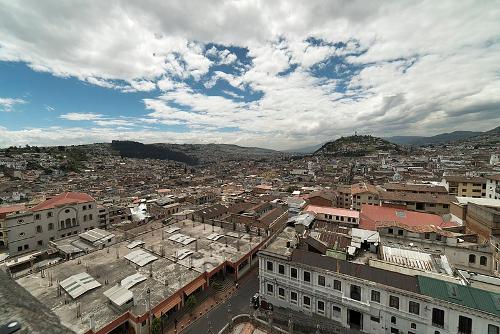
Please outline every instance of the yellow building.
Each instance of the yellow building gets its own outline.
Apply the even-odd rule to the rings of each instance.
[[[446,176],[443,180],[447,185],[449,194],[461,197],[486,198],[486,179],[479,177],[455,176]]]

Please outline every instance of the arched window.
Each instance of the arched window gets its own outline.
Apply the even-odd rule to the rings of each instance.
[[[66,228],[72,227],[71,226],[71,220],[72,219],[68,218],[66,220]]]
[[[469,257],[469,263],[475,263],[476,259],[476,256],[474,254],[470,254]]]
[[[480,265],[486,266],[487,264],[487,260],[486,256],[481,256],[480,259]]]

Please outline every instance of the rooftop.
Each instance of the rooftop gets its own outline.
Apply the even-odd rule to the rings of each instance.
[[[39,211],[56,208],[56,207],[71,204],[78,203],[76,204],[91,202],[95,201],[94,198],[89,195],[84,193],[74,192],[67,192],[55,196],[51,198],[40,203],[32,208],[31,207],[31,211]]]
[[[312,205],[309,205],[302,211],[307,212],[312,212],[316,214],[327,214],[332,215],[349,217],[358,219],[359,217],[359,213],[358,211],[340,208],[328,207]]]
[[[402,192],[384,191],[380,193],[380,199],[382,200],[398,202],[410,202],[431,203],[448,204],[454,200],[455,196],[444,194],[419,193],[407,192]]]
[[[423,276],[417,276],[418,278],[419,289],[421,294],[456,304],[494,314],[500,317],[500,294],[468,286],[456,284]]]
[[[206,271],[211,271],[225,261],[236,262],[261,242],[263,237],[252,237],[244,232],[234,237],[232,232],[218,227],[185,220],[169,226],[144,233],[132,239],[118,243],[111,247],[96,251],[69,261],[63,262],[47,270],[42,278],[41,272],[33,273],[16,281],[56,314],[63,324],[77,333],[86,332],[89,328],[90,317],[94,318],[97,330],[124,313],[109,305],[108,298],[104,293],[125,278],[135,274],[141,274],[148,279],[130,288],[135,300],[135,305],[129,310],[137,316],[146,313],[146,289],[151,288],[151,303],[153,307],[174,294]],[[74,299],[65,293],[58,297],[58,283],[74,275],[85,272],[102,285],[86,292]],[[127,255],[136,252],[138,248],[130,249],[126,247],[136,239],[145,242],[141,251],[157,259],[141,267],[126,259]],[[174,227],[180,228],[179,232],[198,240],[186,246],[182,244],[168,239],[170,235],[167,231]],[[194,253],[176,262],[175,258],[184,250],[189,250]],[[218,233],[225,236],[217,241],[206,239],[211,233]],[[80,308],[81,317],[77,319],[77,304]]]
[[[440,216],[432,214],[423,213],[400,209],[389,207],[367,205],[363,205],[360,214],[360,221],[359,228],[371,230],[376,230],[378,225],[386,225],[389,223],[395,223],[404,225],[408,227],[423,226],[432,225],[440,227],[455,227],[456,225],[451,222],[445,222]]]

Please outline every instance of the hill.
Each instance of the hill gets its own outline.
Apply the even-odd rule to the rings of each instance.
[[[176,151],[156,144],[144,144],[132,141],[112,141],[111,145],[111,149],[118,152],[119,156],[131,158],[148,159],[173,160],[191,165],[197,164],[198,160],[180,151]]]
[[[365,135],[356,135],[354,136],[342,137],[334,141],[325,143],[325,144],[313,154],[318,155],[325,155],[349,157],[355,157],[367,155],[378,151],[391,152],[405,152],[404,148],[381,138]]]
[[[112,141],[110,148],[115,153],[125,157],[143,159],[147,158],[152,159],[172,160],[192,165],[210,163],[214,163],[222,161],[237,161],[250,160],[273,159],[285,156],[282,152],[254,147],[245,147],[228,144],[173,144],[167,143],[145,144],[129,141]]]

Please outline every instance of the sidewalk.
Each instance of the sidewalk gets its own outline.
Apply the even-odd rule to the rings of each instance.
[[[236,290],[235,283],[232,283],[230,287],[226,291],[218,292],[214,295],[208,297],[200,304],[195,306],[195,307],[191,312],[187,312],[182,315],[178,318],[177,329],[175,329],[173,323],[169,323],[169,326],[165,329],[164,333],[167,334],[181,333],[183,330],[195,321],[229,299]]]
[[[236,282],[233,281],[229,287],[224,291],[218,292],[214,295],[209,296],[203,300],[200,304],[196,305],[192,312],[187,312],[178,316],[177,328],[175,328],[173,322],[169,321],[168,325],[164,329],[164,334],[173,334],[182,333],[187,327],[206,315],[208,313],[223,304],[232,297],[235,292],[252,276],[250,274],[257,268],[253,268],[246,273]],[[207,333],[209,328],[207,328]]]

